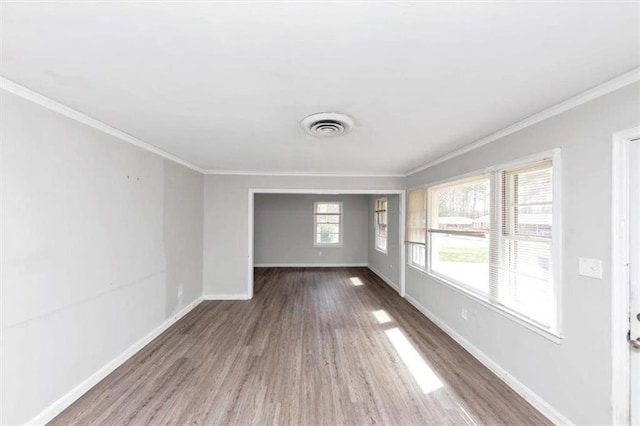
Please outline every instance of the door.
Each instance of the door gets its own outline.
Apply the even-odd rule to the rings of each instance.
[[[631,424],[640,426],[640,138],[630,142],[630,158],[629,169],[630,173],[629,188],[629,235],[630,249],[629,253],[630,267],[630,345],[630,406]]]

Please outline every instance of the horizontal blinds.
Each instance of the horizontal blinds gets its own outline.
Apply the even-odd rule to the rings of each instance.
[[[426,187],[414,189],[409,191],[408,198],[408,203],[406,223],[406,243],[425,245],[426,215]]]
[[[551,249],[552,223],[552,165],[550,159],[515,169],[500,172],[499,177],[502,190],[500,219],[500,226],[495,233],[501,242],[492,254],[491,283],[491,292],[496,300],[501,304],[544,326],[552,327],[555,309],[555,294],[552,279]]]

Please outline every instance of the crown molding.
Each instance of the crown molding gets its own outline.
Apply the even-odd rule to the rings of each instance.
[[[18,84],[4,77],[0,76],[0,89],[7,91],[67,117],[110,135],[145,150],[201,173],[206,173],[203,169],[191,163],[152,145],[96,119],[43,95]]]
[[[528,127],[569,110],[635,82],[640,81],[640,68],[636,68],[588,90],[517,122],[485,137],[416,168],[412,169],[405,173],[405,177],[424,170],[500,139]]]
[[[211,175],[234,175],[257,176],[279,176],[302,177],[405,177],[406,175],[402,173],[396,174],[364,174],[342,173],[325,173],[303,172],[268,171],[260,172],[262,171],[247,171],[225,170],[205,170],[204,174]]]

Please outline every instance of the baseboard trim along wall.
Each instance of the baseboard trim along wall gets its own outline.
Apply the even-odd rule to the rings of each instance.
[[[574,424],[538,395],[511,375],[494,361],[432,313],[415,299],[407,294],[404,298],[446,333],[490,370],[495,374],[511,388],[556,425],[571,425]]]
[[[397,292],[399,293],[399,286],[376,269],[370,265],[366,266],[376,275],[391,287]]]
[[[217,301],[230,300],[248,300],[251,298],[246,294],[206,294],[201,298],[206,301],[214,301],[219,300]]]
[[[202,302],[203,298],[200,296],[179,312],[169,318],[126,350],[56,401],[35,417],[28,422],[29,425],[43,425],[47,423],[67,408],[89,390],[129,359],[153,340],[187,314]]]
[[[254,264],[254,267],[269,267],[292,268],[315,268],[336,267],[368,267],[368,263],[320,263],[316,264],[304,263],[285,263],[279,264],[272,263],[268,264]]]

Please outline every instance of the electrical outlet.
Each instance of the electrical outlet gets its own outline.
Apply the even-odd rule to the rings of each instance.
[[[389,268],[392,269],[393,269],[393,264],[389,264]]]
[[[318,256],[321,257],[322,257],[323,254],[322,251],[318,251]]]
[[[467,320],[468,314],[468,313],[466,308],[462,308],[461,313],[461,317],[465,320]]]
[[[183,296],[183,285],[181,282],[178,287],[178,296],[179,298]]]

